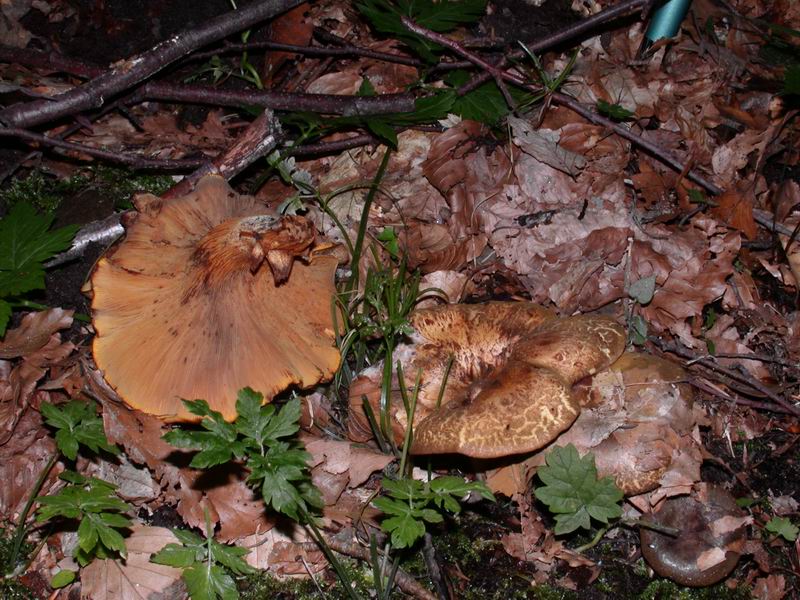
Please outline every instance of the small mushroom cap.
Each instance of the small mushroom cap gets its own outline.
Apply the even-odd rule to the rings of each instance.
[[[444,392],[450,400],[422,420],[415,428],[411,452],[415,454],[459,453],[478,458],[492,458],[537,450],[549,443],[572,424],[581,410],[571,391],[571,386],[576,380],[607,367],[624,351],[625,331],[610,318],[583,316],[556,320],[545,320],[526,335],[523,331],[503,353],[494,354],[494,361],[486,372],[476,372],[465,391],[463,380],[456,380],[453,393]],[[479,348],[482,353],[493,353],[468,335],[464,339],[469,348]]]
[[[736,567],[745,539],[745,514],[737,505],[730,493],[720,486],[708,484],[700,487],[698,494],[667,499],[659,510],[650,517],[660,525],[679,529],[680,533],[676,538],[645,528],[640,529],[642,554],[649,565],[660,575],[686,586],[706,586],[714,584],[726,577]],[[709,564],[708,568],[703,568],[704,564]]]
[[[329,256],[313,256],[314,228],[300,217],[279,219],[253,198],[236,194],[220,176],[209,176],[200,181],[193,193],[167,202],[150,195],[136,205],[140,210],[127,229],[126,239],[99,261],[92,276],[95,336],[92,354],[107,380],[129,405],[171,421],[198,419],[186,411],[181,399],[205,399],[229,421],[236,417],[235,404],[238,389],[249,386],[263,393],[268,400],[291,384],[308,387],[332,375],[339,363],[339,354],[335,346],[331,303],[337,260]]]

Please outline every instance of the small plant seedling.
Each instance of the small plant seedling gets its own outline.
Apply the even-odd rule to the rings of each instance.
[[[397,480],[383,478],[382,485],[387,495],[373,500],[373,505],[387,515],[380,527],[391,536],[392,546],[399,549],[413,546],[426,533],[426,523],[439,523],[443,521],[443,512],[454,514],[460,513],[459,500],[471,492],[478,492],[484,499],[496,501],[493,495],[484,482],[466,482],[462,478],[453,476],[444,476],[426,483],[408,478]]]
[[[87,566],[95,557],[106,558],[117,555],[126,557],[126,548],[122,533],[131,523],[130,519],[123,514],[133,508],[115,495],[116,486],[98,478],[84,476],[73,471],[65,471],[58,476],[69,484],[56,494],[35,498],[40,504],[36,522],[46,522],[58,518],[79,522],[78,531],[78,548],[75,558],[81,566]]]
[[[192,600],[234,600],[240,597],[230,572],[240,575],[253,574],[256,570],[243,559],[249,551],[245,548],[221,544],[214,540],[207,514],[207,539],[189,531],[177,529],[172,530],[180,543],[170,543],[150,557],[151,562],[178,568],[182,570],[182,577]]]
[[[598,112],[611,118],[612,119],[622,121],[627,120],[633,117],[635,113],[617,103],[610,103],[602,99],[598,99],[596,105]]]
[[[554,515],[556,520],[555,533],[559,535],[568,534],[580,528],[591,530],[591,518],[607,525],[610,519],[618,519],[622,513],[620,505],[623,495],[610,476],[598,479],[594,455],[589,453],[581,458],[573,444],[562,447],[555,447],[545,456],[546,466],[540,467],[537,472],[539,478],[545,485],[535,489],[535,497],[543,502]]]
[[[62,455],[72,461],[76,460],[81,445],[96,453],[103,451],[116,455],[120,450],[114,445],[109,443],[105,436],[101,419],[97,415],[94,404],[73,400],[62,405],[42,404],[40,410],[47,424],[56,430],[55,439],[58,450],[50,459],[41,472],[22,511],[16,529],[8,569],[16,569],[21,548],[27,533],[26,521],[35,501],[40,504],[36,521],[42,523],[60,518],[78,523],[78,548],[75,558],[83,567],[96,557],[104,558],[118,554],[125,557],[125,547],[122,531],[130,525],[130,520],[123,514],[132,508],[115,495],[115,485],[93,477],[86,477],[69,469],[58,476],[68,484],[54,495],[37,497],[49,473]],[[57,588],[67,585],[76,577],[71,571],[62,571],[57,574],[52,585]]]
[[[773,517],[770,521],[766,523],[765,528],[768,532],[775,534],[783,538],[787,541],[792,542],[796,541],[800,532],[800,528],[789,519],[784,517]]]
[[[292,439],[299,430],[300,402],[297,398],[289,401],[279,410],[272,404],[262,405],[264,395],[244,387],[238,394],[236,406],[238,417],[233,423],[226,422],[221,413],[211,409],[205,400],[183,401],[192,414],[202,417],[200,424],[202,431],[176,429],[165,434],[164,439],[175,447],[199,450],[190,463],[193,468],[204,469],[241,459],[250,473],[247,479],[249,485],[260,490],[265,503],[296,521],[303,521],[310,507],[322,507],[321,493],[312,485],[307,464],[311,457],[297,440]]]
[[[23,305],[22,296],[31,291],[45,288],[45,272],[43,263],[58,253],[68,248],[77,230],[77,226],[69,226],[50,231],[55,216],[38,214],[34,208],[26,202],[19,202],[13,206],[7,215],[0,222],[0,337],[4,335],[13,307]]]

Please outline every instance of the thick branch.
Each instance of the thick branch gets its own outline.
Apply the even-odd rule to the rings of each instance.
[[[54,138],[19,128],[6,128],[0,127],[0,137],[11,137],[42,145],[76,152],[118,164],[123,164],[138,169],[157,169],[180,170],[195,168],[208,161],[201,159],[152,159],[137,155],[124,154],[65,141],[61,139]]]
[[[194,103],[236,107],[253,106],[289,111],[307,111],[326,114],[338,114],[346,116],[371,115],[404,112],[412,112],[414,108],[414,98],[412,94],[388,94],[377,96],[354,96],[323,94],[310,94],[239,90],[225,90],[199,85],[177,85],[159,82],[150,82],[134,95],[134,99],[147,98],[153,100]]]
[[[301,4],[304,0],[262,0],[212,19],[198,28],[178,34],[143,53],[118,63],[108,72],[99,76],[83,85],[49,100],[41,100],[14,105],[0,112],[0,120],[10,126],[25,128],[49,122],[85,110],[102,106],[107,99],[131,88],[197,48],[224,38],[266,19],[273,17]]]

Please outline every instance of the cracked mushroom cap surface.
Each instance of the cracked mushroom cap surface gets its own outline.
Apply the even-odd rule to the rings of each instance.
[[[534,327],[522,332],[503,352],[495,353],[496,359],[487,371],[476,373],[465,390],[463,382],[456,381],[454,394],[445,393],[449,400],[425,417],[415,428],[411,452],[417,454],[461,453],[476,458],[492,458],[533,451],[546,445],[572,424],[580,412],[580,405],[571,388],[576,381],[607,367],[621,355],[625,346],[625,331],[610,318],[599,316],[581,316],[553,319],[548,314]],[[466,333],[465,342],[475,346],[475,334]],[[494,353],[492,348],[483,348],[482,352]]]
[[[94,359],[109,383],[130,406],[173,422],[198,420],[185,409],[181,399],[204,399],[229,420],[236,418],[235,403],[238,390],[248,385],[269,399],[292,384],[306,388],[332,376],[341,360],[336,348],[331,303],[337,259],[314,253],[315,228],[302,217],[277,217],[253,197],[237,195],[220,176],[203,177],[193,193],[169,201],[146,195],[137,202],[138,212],[127,226],[125,239],[99,260],[91,277],[93,322],[96,332],[93,344]]]

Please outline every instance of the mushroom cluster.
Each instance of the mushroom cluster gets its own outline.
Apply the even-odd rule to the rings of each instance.
[[[410,451],[415,454],[458,453],[477,458],[492,458],[534,451],[546,445],[572,424],[580,412],[580,403],[572,391],[574,382],[608,367],[622,354],[625,346],[625,330],[610,318],[601,316],[578,316],[558,319],[552,312],[530,303],[492,302],[478,305],[450,305],[416,311],[410,319],[414,332],[410,344],[399,347],[395,355],[409,378],[421,376],[414,422],[414,437]],[[350,391],[351,419],[350,434],[357,439],[367,439],[370,435],[369,424],[362,404],[365,397],[375,413],[379,411],[381,366],[377,365],[354,381]],[[402,402],[392,402],[393,434],[400,441],[408,423]]]
[[[228,419],[235,418],[236,391],[248,385],[262,392],[268,400],[291,384],[308,387],[332,376],[339,364],[332,314],[336,258],[324,254],[325,246],[317,243],[315,227],[302,217],[279,217],[253,197],[237,195],[220,176],[202,178],[191,194],[167,201],[151,195],[140,196],[135,203],[137,210],[126,222],[126,238],[99,260],[91,277],[93,321],[96,332],[93,344],[94,359],[110,385],[133,407],[171,421],[195,420],[180,400],[202,398]]]

